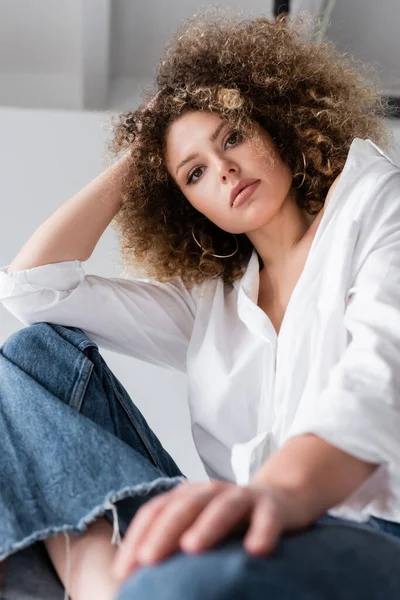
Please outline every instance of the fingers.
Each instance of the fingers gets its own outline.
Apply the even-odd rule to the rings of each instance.
[[[274,508],[268,499],[260,499],[256,504],[253,513],[250,527],[244,540],[244,544],[249,552],[259,554],[268,554],[275,548],[282,530],[282,525],[278,513]]]
[[[249,552],[267,554],[273,550],[284,528],[276,498],[262,491],[234,485],[228,486],[221,482],[212,482],[208,484],[183,484],[150,500],[138,510],[128,529],[113,565],[113,571],[117,579],[124,579],[140,563],[148,564],[166,557],[180,547],[183,551],[194,552],[211,547],[231,533],[241,528],[240,533],[247,531],[244,543]]]
[[[162,510],[167,501],[167,493],[163,493],[149,501],[146,504],[139,508],[131,522],[115,558],[112,568],[114,576],[118,579],[123,579],[129,574],[136,563],[135,554],[141,540],[145,534],[152,522]]]
[[[179,541],[182,535],[192,524],[212,496],[213,491],[204,491],[193,496],[183,495],[179,496],[167,505],[160,513],[152,524],[152,528],[147,532],[146,537],[139,545],[136,555],[139,561],[145,563],[164,558],[179,547]]]
[[[211,547],[232,531],[234,527],[248,519],[252,509],[253,499],[240,488],[234,488],[223,492],[212,499],[193,525],[181,538],[180,543],[182,549],[188,551],[198,550]]]
[[[147,103],[146,108],[153,108],[153,107],[155,104],[157,99],[161,92],[161,90],[159,90],[151,100]]]
[[[183,484],[174,489],[155,497],[142,506],[136,513],[128,529],[113,565],[113,572],[115,577],[122,579],[126,577],[138,563],[148,563],[166,556],[177,549],[180,536],[193,521],[216,491],[216,486],[209,487],[205,490],[201,490],[202,485],[191,484],[186,486]]]

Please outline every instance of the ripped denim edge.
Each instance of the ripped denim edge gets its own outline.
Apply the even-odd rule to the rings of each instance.
[[[176,476],[174,477],[163,477],[131,487],[126,487],[117,492],[110,492],[105,498],[102,504],[97,506],[87,515],[80,520],[77,525],[66,525],[59,527],[49,527],[46,529],[36,531],[13,545],[9,549],[0,548],[0,561],[4,560],[13,554],[37,542],[59,533],[70,531],[72,532],[83,533],[87,530],[88,525],[95,521],[97,517],[104,515],[106,511],[111,509],[106,505],[122,500],[127,497],[144,495],[158,488],[161,491],[167,491],[175,487],[177,483],[187,481],[187,476]]]

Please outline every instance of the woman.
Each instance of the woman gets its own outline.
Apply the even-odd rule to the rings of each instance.
[[[378,93],[330,43],[315,45],[297,35],[297,20],[288,25],[283,16],[277,20],[192,19],[175,35],[161,64],[155,93],[137,110],[123,114],[115,128],[112,151],[129,151],[46,221],[0,275],[2,304],[28,326],[7,339],[1,350],[2,439],[6,439],[1,478],[8,483],[0,498],[1,523],[5,523],[0,560],[41,539],[62,582],[72,598],[260,598],[273,591],[273,598],[399,598],[400,586],[400,458],[398,285],[400,232],[399,169],[381,149],[389,141]],[[211,482],[188,482],[102,359],[96,344],[155,364],[187,372],[193,438]],[[109,279],[84,274],[82,263],[90,257],[102,232],[112,220],[119,234],[125,265],[143,269],[147,278]]]

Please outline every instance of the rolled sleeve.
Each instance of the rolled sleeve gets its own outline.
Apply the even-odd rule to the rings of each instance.
[[[380,464],[378,468],[354,493],[331,512],[357,518],[358,511],[362,512],[372,501],[378,510],[389,508],[400,516],[400,192],[388,194],[381,203],[379,197],[369,216],[368,251],[359,266],[350,287],[349,300],[344,316],[344,322],[348,335],[349,342],[338,363],[331,369],[326,387],[316,399],[312,414],[299,411],[291,426],[288,437],[309,433],[314,433],[338,448],[363,461]],[[400,190],[398,176],[396,189]]]
[[[9,265],[0,267],[0,300],[4,306],[7,300],[14,300],[25,297],[27,293],[39,291],[46,289],[63,292],[69,292],[76,287],[84,278],[85,274],[80,261],[76,260],[50,264],[23,270],[17,270],[10,273],[7,272]]]
[[[143,360],[162,367],[186,371],[186,356],[195,317],[195,302],[192,295],[178,278],[166,283],[143,279],[106,278],[85,273],[82,262],[77,260],[56,263],[7,273],[8,266],[0,267],[0,301],[7,310],[26,325],[44,321],[82,329],[100,347]]]

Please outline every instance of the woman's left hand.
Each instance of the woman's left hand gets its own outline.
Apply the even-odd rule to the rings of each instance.
[[[234,532],[244,532],[250,526],[244,541],[247,550],[254,554],[269,554],[275,547],[281,534],[285,531],[298,529],[309,526],[314,520],[296,494],[271,485],[256,485],[240,486],[230,482],[213,480],[206,482],[184,482],[171,490],[158,495],[147,502],[139,508],[129,526],[113,564],[113,574],[119,580],[125,579],[140,565],[158,562],[180,549],[186,552],[196,552],[210,548],[228,535]]]

